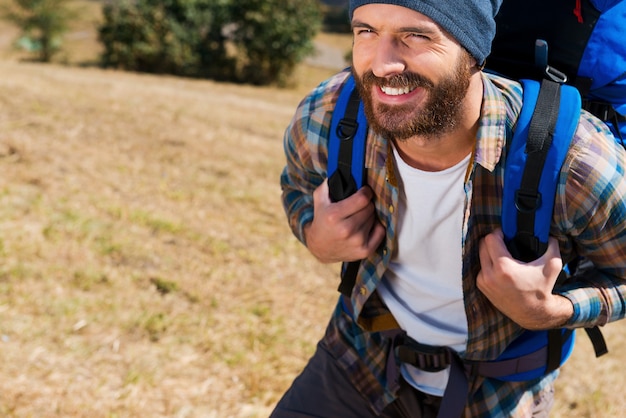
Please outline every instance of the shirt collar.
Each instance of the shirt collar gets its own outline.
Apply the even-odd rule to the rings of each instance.
[[[512,126],[521,108],[521,86],[516,82],[482,72],[481,74],[483,82],[483,99],[481,113],[477,135],[476,150],[473,160],[489,171],[493,171],[502,156],[502,150],[505,145],[507,136],[511,133]]]

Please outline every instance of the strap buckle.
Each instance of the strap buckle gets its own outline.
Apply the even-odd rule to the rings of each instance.
[[[451,348],[439,346],[432,346],[419,343],[406,335],[402,342],[395,347],[395,351],[398,358],[401,362],[409,364],[421,370],[428,372],[436,372],[441,371],[449,367],[453,360]]]
[[[336,129],[337,136],[342,140],[349,140],[353,139],[357,131],[358,127],[358,122],[351,120],[347,118],[342,118],[339,122]]]
[[[515,206],[519,212],[524,213],[529,213],[536,212],[541,205],[542,201],[541,197],[541,193],[534,191],[530,191],[519,189],[515,191]]]

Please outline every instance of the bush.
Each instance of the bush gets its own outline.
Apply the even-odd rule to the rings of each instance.
[[[139,0],[135,2],[124,1],[106,4],[103,8],[104,22],[99,29],[99,39],[105,48],[101,58],[104,66],[136,71],[191,76],[197,76],[202,70],[203,59],[198,49],[203,42],[213,45],[207,35],[214,32],[211,28],[215,13],[211,10],[219,6],[215,1],[181,0]]]
[[[67,32],[69,23],[77,16],[77,11],[69,7],[70,0],[14,0],[10,3],[4,4],[0,12],[3,18],[13,23],[21,29],[20,37],[17,41],[17,46],[34,53],[38,61],[45,62],[50,62],[55,54],[61,50],[62,44],[62,36]]]
[[[104,22],[99,29],[99,38],[104,47],[102,62],[104,66],[129,70],[209,78],[258,84],[283,83],[292,73],[297,63],[312,51],[312,40],[322,24],[317,0],[135,0],[108,4],[103,7]]]
[[[237,50],[242,56],[240,73],[244,80],[257,84],[266,84],[274,82],[285,83],[297,64],[314,51],[312,40],[319,30],[321,26],[322,15],[317,1],[303,0],[238,0],[233,15],[232,21],[236,28],[233,34],[233,39]]]

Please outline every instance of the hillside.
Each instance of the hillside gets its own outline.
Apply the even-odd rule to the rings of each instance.
[[[289,232],[280,202],[278,179],[283,163],[281,136],[303,94],[333,71],[306,66],[299,69],[297,87],[281,90],[77,67],[74,62],[93,61],[93,32],[89,32],[90,47],[67,59],[71,66],[23,63],[7,52],[0,56],[0,353],[0,417],[154,417],[243,418],[265,417],[314,349],[337,299],[337,265],[320,265]],[[589,343],[582,337],[559,385],[554,417],[620,417],[625,405],[620,389],[626,386],[626,375],[620,370],[626,355],[621,349],[626,337],[623,323],[606,327],[611,354],[594,361]],[[10,38],[5,31],[0,31],[0,41]]]
[[[0,61],[0,243],[3,261],[0,268],[1,353],[0,416],[183,416],[206,417],[263,416],[264,409],[277,398],[321,334],[335,297],[332,268],[320,266],[307,255],[287,230],[280,205],[278,181],[282,158],[281,137],[299,97],[291,91],[276,91],[162,77]]]

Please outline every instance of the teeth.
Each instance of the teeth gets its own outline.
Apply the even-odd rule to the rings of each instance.
[[[385,94],[393,96],[397,96],[405,94],[407,94],[415,89],[414,88],[406,87],[401,88],[387,87],[384,86],[380,88]]]

